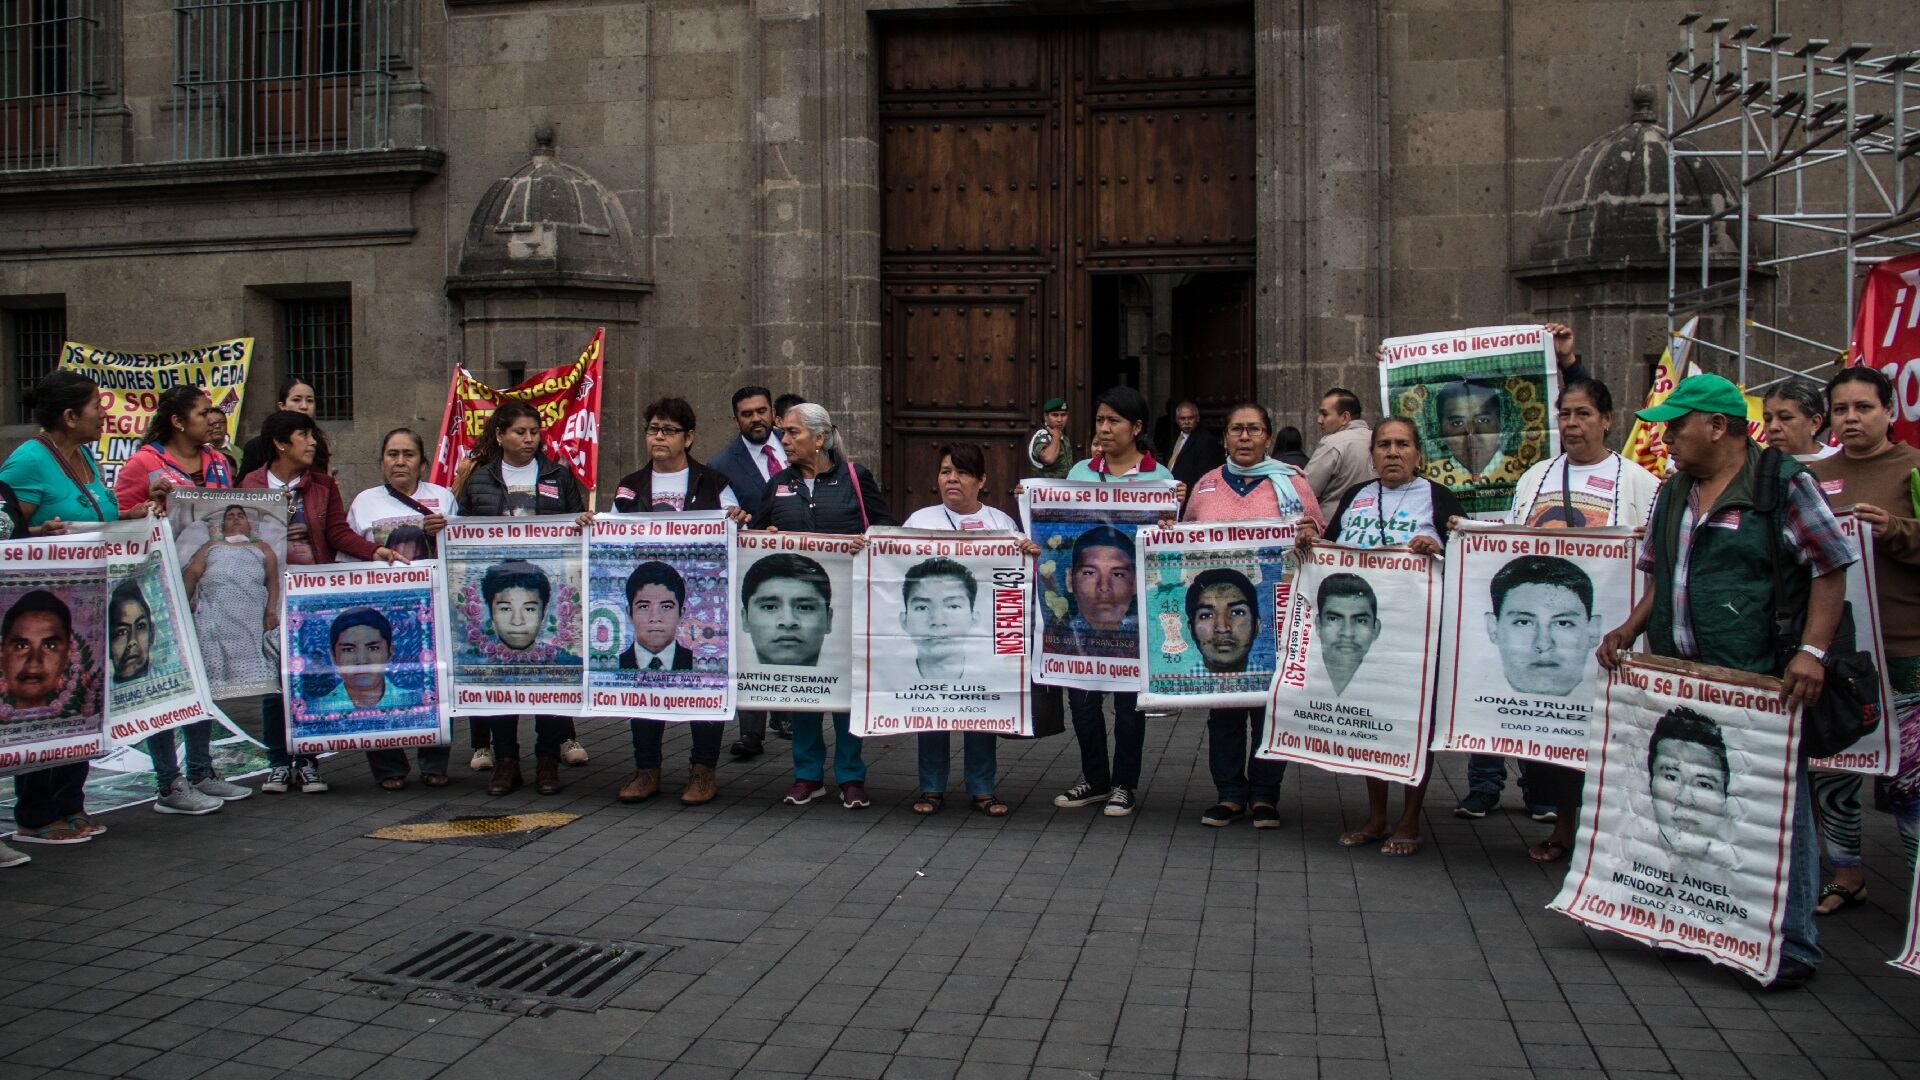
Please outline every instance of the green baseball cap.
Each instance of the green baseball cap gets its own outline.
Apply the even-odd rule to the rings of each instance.
[[[1063,398],[1055,397],[1047,400],[1043,407],[1043,412],[1066,411],[1067,407],[1066,403]]]
[[[1748,411],[1745,396],[1735,383],[1717,374],[1704,373],[1691,376],[1681,381],[1663,403],[1637,411],[1636,417],[1649,422],[1667,422],[1693,412],[1745,417]]]

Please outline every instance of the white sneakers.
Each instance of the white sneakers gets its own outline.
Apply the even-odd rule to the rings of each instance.
[[[30,855],[8,846],[0,842],[0,868],[6,868],[25,864],[31,861]]]
[[[568,739],[561,744],[561,757],[563,762],[570,766],[583,766],[589,763],[589,754],[577,739]]]
[[[188,784],[184,776],[177,776],[154,804],[155,811],[164,814],[198,816],[216,812],[224,806],[224,800],[201,792]]]

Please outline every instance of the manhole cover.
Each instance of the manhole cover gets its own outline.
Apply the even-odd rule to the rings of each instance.
[[[432,843],[451,843],[505,849],[516,849],[578,819],[579,815],[551,812],[498,815],[473,815],[451,816],[447,808],[443,807],[417,815],[402,822],[374,830],[364,835],[371,839]]]
[[[595,1011],[671,950],[671,946],[578,938],[519,931],[480,928],[453,931],[351,976],[354,980],[387,984],[398,988],[431,990],[474,999],[549,1005],[583,1011]]]

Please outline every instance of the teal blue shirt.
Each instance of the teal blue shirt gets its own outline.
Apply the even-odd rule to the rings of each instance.
[[[92,475],[84,493],[67,475],[51,451],[36,438],[18,447],[0,466],[0,481],[11,487],[19,503],[36,507],[28,524],[37,527],[56,517],[66,522],[111,522],[119,519],[116,497],[104,483],[91,446],[80,447],[80,455]]]
[[[1084,459],[1074,464],[1065,479],[1072,481],[1097,482],[1131,482],[1173,480],[1173,475],[1165,466],[1156,462],[1152,471],[1141,471],[1122,476],[1096,473],[1091,466],[1091,459]]]

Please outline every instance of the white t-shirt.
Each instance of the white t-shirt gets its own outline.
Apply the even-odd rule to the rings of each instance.
[[[774,474],[787,466],[788,461],[783,445],[777,437],[770,436],[766,442],[756,445],[750,441],[743,435],[740,440],[759,471],[763,480],[770,480]],[[779,464],[770,471],[765,452],[767,448],[771,448],[773,456]]]
[[[1373,548],[1404,545],[1417,535],[1425,535],[1439,542],[1440,537],[1435,524],[1431,484],[1417,477],[1399,488],[1385,488],[1377,481],[1366,484],[1356,496],[1339,520],[1339,543],[1351,546]]]
[[[1019,531],[1019,526],[1010,516],[994,507],[984,504],[973,514],[960,514],[950,510],[942,503],[916,510],[904,523],[904,528],[952,531]]]
[[[656,470],[651,473],[651,506],[642,509],[653,512],[679,512],[685,508],[690,469],[669,473]],[[719,496],[722,509],[731,509],[740,505],[729,485],[722,488]]]
[[[1572,464],[1563,457],[1546,470],[1534,499],[1516,523],[1531,527],[1594,528],[1617,524],[1617,503],[1620,497],[1624,460],[1620,455],[1610,454],[1599,462],[1586,466]],[[1563,464],[1569,491],[1567,499],[1562,499]],[[1572,516],[1566,511],[1571,504]]]
[[[1818,449],[1814,453],[1806,455],[1794,455],[1797,461],[1803,464],[1809,464],[1815,461],[1821,460],[1840,452],[1841,447],[1830,444],[1818,444]]]
[[[348,513],[348,526],[364,538],[380,546],[392,546],[389,542],[395,529],[419,526],[424,517],[420,512],[391,496],[384,485],[363,490],[354,498]],[[453,493],[445,487],[422,481],[411,496],[415,502],[449,519],[459,517],[457,501]],[[416,557],[403,551],[402,555],[410,559]]]
[[[537,506],[536,491],[539,469],[538,458],[523,466],[512,466],[503,460],[501,466],[503,482],[507,492],[506,505],[506,516],[534,516]]]

